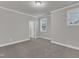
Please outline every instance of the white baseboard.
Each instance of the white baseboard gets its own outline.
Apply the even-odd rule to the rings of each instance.
[[[22,40],[13,42],[7,43],[0,45],[0,47],[2,47],[15,44],[26,41],[31,40],[29,39],[26,39]]]
[[[52,40],[52,39],[47,37],[41,36],[36,37],[38,38],[47,39],[48,40]]]
[[[77,50],[79,50],[79,47],[77,47],[70,45],[58,42],[54,41],[53,42],[53,38],[51,38],[40,36],[40,38],[46,39],[51,41],[49,42],[59,45],[70,48]]]
[[[52,40],[51,43],[57,44],[65,47],[71,48],[77,50],[79,50],[79,47],[77,47],[65,44],[58,42]]]
[[[55,44],[63,46],[77,50],[79,50],[79,47],[77,47],[65,44],[59,42],[53,41],[53,38],[44,37],[42,36],[40,36],[36,38],[40,38],[50,40],[50,42]],[[26,41],[31,40],[29,39],[25,39],[23,40],[17,41],[4,44],[0,45],[0,47],[2,47],[15,44]]]
[[[40,38],[40,36],[37,36],[36,39]]]

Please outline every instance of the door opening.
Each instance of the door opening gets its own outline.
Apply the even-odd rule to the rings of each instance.
[[[32,39],[36,39],[36,25],[35,21],[29,21],[29,38]]]

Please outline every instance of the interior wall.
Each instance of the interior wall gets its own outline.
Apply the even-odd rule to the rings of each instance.
[[[67,11],[74,8],[79,8],[79,5],[76,5],[76,6],[68,8],[55,12],[51,13],[51,19],[48,19],[48,21],[50,25],[47,26],[49,27],[48,30],[51,30],[46,32],[47,33],[41,33],[40,31],[40,36],[45,37],[46,37],[50,38],[54,41],[68,45],[75,47],[78,47],[79,49],[79,26],[68,26],[67,23]],[[50,33],[50,34],[49,35],[49,33]]]
[[[13,12],[5,10],[0,8],[0,45],[9,43],[18,41],[26,39],[29,39],[29,23],[28,25],[29,21],[30,20],[34,20],[37,18],[26,15],[24,15]]]
[[[40,34],[39,29],[39,21],[38,17],[34,17],[36,18],[34,20],[36,24],[35,35],[36,37],[34,38],[38,38],[39,36],[39,32]]]

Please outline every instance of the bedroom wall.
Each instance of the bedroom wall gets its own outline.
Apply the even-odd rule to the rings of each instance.
[[[51,28],[52,32],[50,33],[55,33],[55,38],[52,40],[54,41],[62,43],[68,45],[75,47],[78,47],[79,49],[79,26],[68,26],[67,23],[67,11],[74,8],[79,8],[79,5],[76,5],[76,6],[68,8],[55,12],[51,14],[51,23],[52,27],[51,25],[52,30]],[[53,38],[52,36],[51,38]]]
[[[26,15],[24,15],[14,12],[12,12],[8,10],[0,8],[0,45],[7,44],[8,43],[15,42],[23,40],[27,39],[25,40],[29,39],[29,23],[28,25],[29,20],[33,20],[33,21],[37,18]]]
[[[56,11],[52,13],[51,14],[51,19],[48,19],[48,22],[51,24],[47,26],[49,27],[48,30],[51,30],[46,32],[47,33],[41,33],[40,31],[40,36],[47,38],[51,38],[51,40],[57,42],[67,45],[74,47],[75,47],[79,48],[79,26],[68,26],[67,23],[67,11],[74,8],[79,8],[79,3],[78,5],[67,8],[57,11]]]

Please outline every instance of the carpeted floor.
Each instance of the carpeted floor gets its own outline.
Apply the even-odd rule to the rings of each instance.
[[[36,40],[31,40],[17,44],[4,47],[0,48],[0,58],[71,58],[69,57],[74,58],[78,58],[79,56],[79,51],[77,50],[76,50],[69,48],[54,44],[50,43],[50,41],[43,39],[38,39]]]

